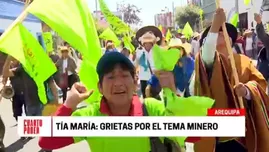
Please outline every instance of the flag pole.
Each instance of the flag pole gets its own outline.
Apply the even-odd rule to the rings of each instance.
[[[226,45],[228,52],[231,65],[232,69],[233,76],[235,81],[235,85],[239,84],[239,79],[237,71],[235,64],[234,56],[233,55],[233,51],[230,43],[230,39],[227,31],[225,23],[223,23],[222,28]],[[243,110],[244,106],[242,97],[238,97],[239,104],[239,108],[242,108]],[[216,0],[216,7],[219,8],[220,6],[220,0]]]
[[[17,24],[21,22],[27,17],[28,13],[27,9],[29,5],[31,0],[26,0],[25,4],[23,8],[23,11],[10,26],[5,31],[0,37],[0,39],[1,41],[1,38],[6,37],[4,36],[8,34],[6,33],[9,33]],[[6,82],[3,82],[3,86],[1,90],[3,90],[6,86]],[[2,99],[2,93],[4,92],[0,92],[0,103]],[[2,65],[4,66],[6,64],[8,56],[7,57],[4,64]],[[1,78],[4,79],[6,78]],[[7,78],[6,81],[8,80]]]
[[[30,0],[27,0],[25,3],[23,10],[23,12],[17,17],[15,21],[13,21],[13,22],[5,31],[1,36],[0,39],[1,41],[1,37],[5,37],[6,34],[10,32],[9,31],[13,29],[17,24],[22,22],[27,16],[28,14],[28,10],[27,12]]]

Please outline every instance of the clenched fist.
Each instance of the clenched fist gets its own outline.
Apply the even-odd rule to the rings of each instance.
[[[172,90],[174,92],[176,92],[176,89],[174,76],[172,72],[166,71],[155,71],[154,73],[157,77],[162,88],[168,88]]]
[[[217,9],[216,10],[216,11],[214,15],[213,22],[215,24],[219,24],[217,25],[222,26],[222,24],[226,22],[226,16],[224,10],[225,9],[219,8]]]
[[[71,109],[75,110],[78,104],[84,100],[90,97],[93,92],[93,90],[89,91],[86,88],[83,84],[79,83],[75,83],[72,87],[70,91],[68,92],[66,101],[65,101],[64,105],[69,108],[73,108]]]
[[[237,84],[236,86],[234,86],[235,91],[237,95],[237,96],[241,97],[245,97],[247,94],[247,87],[242,83]]]

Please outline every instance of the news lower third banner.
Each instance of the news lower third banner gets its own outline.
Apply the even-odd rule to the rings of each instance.
[[[43,117],[45,116],[36,117],[38,116],[28,117],[19,117],[18,122],[18,134],[22,137],[88,137],[158,137],[173,137],[180,136],[195,137],[199,136],[208,137],[245,137],[245,117],[242,113],[238,115],[233,114],[223,113],[218,116],[215,115],[215,111],[209,110],[208,113],[209,116],[186,117],[156,116],[132,117],[115,117],[109,116],[103,117],[99,116],[87,117],[75,117],[71,116],[65,117],[61,116]]]

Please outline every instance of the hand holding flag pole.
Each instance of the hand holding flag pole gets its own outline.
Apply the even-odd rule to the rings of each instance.
[[[239,80],[237,70],[235,64],[233,53],[232,46],[231,48],[230,40],[226,27],[225,23],[223,23],[222,28],[224,37],[226,44],[226,45],[228,52],[231,65],[232,69],[233,77],[234,77],[235,85],[239,84]],[[239,104],[239,108],[242,108],[243,110],[244,106],[242,97],[238,97]],[[220,0],[216,0],[216,7],[219,8],[220,8]]]

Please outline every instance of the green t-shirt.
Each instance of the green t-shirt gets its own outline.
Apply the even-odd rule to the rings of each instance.
[[[91,150],[91,152],[148,152],[151,150],[150,147],[150,141],[148,137],[74,137],[75,144],[76,143],[82,141],[82,140],[86,140],[90,146]],[[145,104],[149,115],[152,116],[164,116],[165,112],[165,108],[163,102],[151,98],[149,99],[145,99]],[[100,112],[100,103],[95,103],[85,108],[76,110],[72,115],[73,116],[107,116],[101,113]]]
[[[214,103],[214,100],[206,97],[198,97],[194,96],[189,98],[177,97],[171,90],[167,89],[164,92],[167,101],[165,106],[164,102],[151,98],[145,99],[144,102],[146,108],[149,116],[207,116],[207,109],[212,107]],[[92,152],[149,152],[151,148],[150,147],[150,139],[147,137],[74,137],[75,142],[79,142],[83,140],[86,140],[90,146]],[[86,108],[80,109],[75,111],[71,116],[106,116],[100,112],[100,103],[94,103]],[[168,138],[179,145],[183,146],[185,141],[186,137],[170,137]],[[162,140],[163,142],[163,138],[159,138]]]

